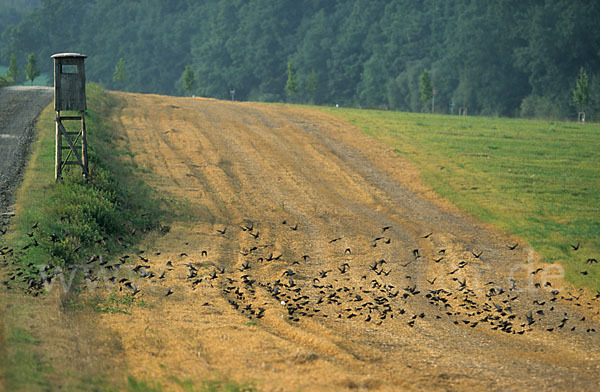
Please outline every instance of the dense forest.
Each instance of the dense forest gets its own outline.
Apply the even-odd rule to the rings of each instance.
[[[41,0],[2,0],[2,4],[0,4],[0,35],[5,28],[5,27],[20,22],[23,16],[30,12],[31,10],[41,6]]]
[[[598,116],[600,105],[600,1],[590,0],[200,0],[43,0],[40,6],[22,17],[0,10],[2,36],[0,63],[6,64],[13,53],[24,63],[28,53],[35,53],[42,69],[51,70],[50,54],[67,51],[87,54],[86,71],[88,79],[113,89],[168,94],[189,94],[228,99],[233,88],[237,100],[283,101],[415,111],[431,111],[431,102],[422,102],[419,79],[425,69],[429,71],[435,92],[435,112],[446,113],[467,107],[470,114],[567,118],[576,116],[572,92],[581,69],[589,76],[590,97],[585,108],[591,116]],[[182,81],[186,65],[194,77],[193,89]],[[115,69],[122,58],[120,77],[115,78]]]

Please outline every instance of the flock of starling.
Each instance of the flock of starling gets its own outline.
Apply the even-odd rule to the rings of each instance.
[[[99,256],[88,257],[81,265],[68,267],[64,270],[51,264],[42,265],[37,276],[14,269],[1,284],[11,289],[11,281],[22,281],[34,296],[62,275],[63,281],[76,271],[82,272],[82,285],[106,285],[136,297],[148,287],[158,287],[165,297],[170,297],[179,290],[193,292],[203,285],[218,289],[233,309],[252,320],[262,318],[274,308],[283,313],[290,323],[299,323],[303,318],[345,320],[377,326],[396,320],[412,328],[424,321],[445,320],[455,324],[472,328],[485,328],[509,334],[524,334],[537,328],[550,332],[564,331],[595,332],[594,325],[567,303],[594,310],[599,308],[600,294],[583,298],[580,292],[554,290],[550,282],[535,282],[535,292],[524,293],[515,279],[509,279],[506,285],[491,280],[475,288],[470,284],[468,271],[474,263],[482,263],[483,251],[471,250],[469,256],[455,263],[447,249],[436,249],[434,256],[419,248],[407,249],[405,259],[369,258],[371,248],[388,246],[394,241],[392,226],[383,226],[373,236],[368,249],[355,249],[339,236],[325,241],[333,253],[340,254],[334,262],[321,263],[318,257],[308,252],[291,258],[275,251],[264,239],[257,222],[247,221],[239,225],[219,228],[214,233],[224,241],[235,241],[241,236],[248,236],[251,246],[238,248],[239,256],[232,257],[237,261],[224,267],[212,261],[209,248],[195,256],[182,251],[161,265],[151,260],[158,252],[150,254],[140,251],[125,255],[111,263]],[[280,230],[286,230],[292,237],[303,230],[297,225],[283,221],[278,224]],[[425,276],[427,262],[436,266],[437,276]],[[5,263],[14,250],[4,247],[0,251]],[[430,231],[419,237],[423,240],[431,240],[436,235]],[[35,246],[36,223],[32,228],[30,246]],[[515,251],[519,244],[508,244],[507,251]],[[544,269],[539,268],[529,273],[534,277]],[[597,261],[591,258],[587,262],[592,268]],[[178,283],[172,287],[163,282],[173,282],[173,277]],[[573,251],[578,251],[580,244],[572,245]],[[5,225],[0,231],[3,235],[7,229]],[[332,266],[326,270],[322,265]]]
[[[449,286],[438,282],[449,280],[437,277],[420,279],[409,266],[431,262],[440,263],[448,257],[446,249],[438,249],[436,257],[427,260],[419,248],[411,249],[409,260],[392,260],[378,259],[366,262],[363,256],[354,258],[352,248],[344,247],[342,260],[336,268],[326,269],[315,268],[315,260],[307,254],[296,260],[281,260],[281,254],[275,256],[257,245],[241,252],[244,259],[237,271],[233,271],[222,280],[223,292],[233,308],[250,318],[260,319],[271,306],[284,306],[289,322],[298,322],[303,318],[353,319],[359,322],[381,325],[392,319],[399,320],[412,328],[422,319],[447,319],[456,324],[472,327],[484,327],[510,334],[523,334],[539,326],[549,332],[561,330],[595,332],[595,328],[587,323],[584,316],[569,315],[568,310],[562,303],[569,302],[597,310],[596,301],[600,300],[600,293],[585,303],[579,303],[581,295],[553,290],[548,293],[550,282],[536,283],[537,297],[529,303],[525,302],[526,296],[522,296],[515,280],[510,280],[508,288],[489,280],[482,291],[471,288],[466,277],[460,278],[460,271],[468,269],[471,261],[463,260],[449,266],[444,276],[450,279]],[[266,262],[281,269],[281,275],[275,280],[265,281],[253,276],[252,270],[257,270],[257,277]],[[391,244],[390,226],[384,226],[372,239],[371,247],[384,246]],[[484,251],[471,250],[472,262],[480,260]],[[253,223],[239,226],[251,235],[255,229]],[[337,237],[327,241],[332,246],[343,238]],[[510,244],[506,249],[514,251],[519,244]],[[432,235],[431,231],[420,238],[428,240]],[[220,229],[220,234],[224,235],[227,229]]]

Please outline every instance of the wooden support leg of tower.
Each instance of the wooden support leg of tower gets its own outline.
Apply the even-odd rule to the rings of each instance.
[[[55,182],[62,178],[62,151],[61,153],[62,147],[62,135],[59,127],[60,117],[60,113],[58,110],[56,113],[56,126],[55,149],[56,153],[55,158]]]
[[[81,111],[81,128],[82,146],[82,150],[81,152],[82,156],[83,170],[86,181],[88,178],[89,173],[88,169],[87,148],[86,126],[85,123],[85,111]]]
[[[87,140],[86,135],[84,111],[81,111],[81,116],[67,116],[61,117],[59,111],[57,111],[56,122],[56,155],[55,178],[56,182],[62,178],[62,171],[64,166],[70,164],[78,164],[82,168],[83,174],[86,180],[89,179],[87,152]],[[68,132],[62,122],[64,120],[81,120],[81,130],[78,132]],[[62,141],[63,136],[69,147],[64,147],[69,150],[69,151],[63,162],[62,151],[63,148]],[[81,151],[77,151],[78,147],[75,145],[81,136]],[[68,161],[71,154],[76,158],[77,162]],[[69,136],[77,135],[76,139],[73,142]]]

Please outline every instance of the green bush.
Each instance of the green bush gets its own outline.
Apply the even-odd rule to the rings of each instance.
[[[553,119],[557,119],[561,117],[560,109],[550,98],[537,96],[538,95],[530,95],[523,99],[521,106],[521,117],[527,118],[544,119],[550,120]]]

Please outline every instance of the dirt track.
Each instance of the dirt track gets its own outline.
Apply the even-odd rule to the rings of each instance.
[[[101,324],[119,337],[128,371],[138,377],[157,379],[175,389],[168,376],[198,380],[218,374],[240,380],[255,380],[261,390],[309,391],[352,390],[594,390],[600,380],[599,302],[591,295],[563,287],[558,268],[523,263],[535,255],[520,247],[507,248],[520,240],[502,235],[460,212],[421,185],[415,168],[386,148],[341,121],[317,111],[283,106],[126,94],[118,94],[127,103],[116,120],[122,124],[123,142],[134,154],[135,163],[149,170],[146,179],[166,196],[185,202],[191,219],[174,219],[170,233],[149,243],[144,256],[155,278],[137,278],[137,298],[154,306],[136,308],[132,314],[102,314]]]
[[[0,87],[0,214],[8,207],[12,191],[26,162],[25,156],[34,135],[35,120],[43,108],[51,102],[53,95],[53,89],[44,87],[21,87]],[[0,216],[0,224],[5,223],[1,215]]]

